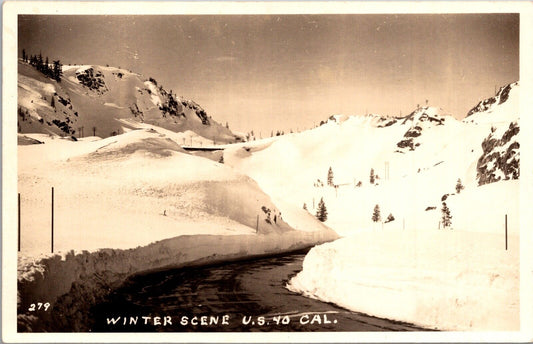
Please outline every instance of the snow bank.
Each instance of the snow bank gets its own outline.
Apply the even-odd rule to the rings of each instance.
[[[305,258],[302,271],[288,283],[288,288],[293,291],[356,311],[380,317],[413,323],[421,326],[443,330],[496,331],[502,330],[511,331],[519,330],[519,237],[515,235],[509,236],[509,250],[505,250],[503,233],[480,236],[476,233],[452,230],[404,231],[385,231],[362,233],[313,248]]]
[[[131,274],[149,270],[217,262],[229,259],[242,259],[257,255],[274,254],[308,247],[338,238],[337,234],[298,209],[289,212],[290,223],[286,222],[277,207],[252,179],[223,164],[187,154],[166,131],[148,128],[102,139],[72,141],[42,134],[28,135],[30,139],[38,139],[45,144],[18,146],[18,187],[21,197],[21,251],[19,255],[19,330],[40,328],[50,330],[68,320],[70,328],[77,329],[85,323],[91,307]],[[26,312],[28,304],[36,300],[45,300],[66,317],[35,319]],[[59,254],[50,254],[51,200],[51,187],[54,187],[54,251]],[[306,231],[293,230],[292,223],[298,227],[307,226]]]
[[[219,234],[232,235],[239,234],[281,232],[293,229],[279,215],[280,211],[272,201],[253,180],[223,164],[187,154],[172,138],[152,129],[134,131],[101,140],[72,141],[41,135],[31,136],[46,144],[19,146],[19,189],[21,196],[21,244],[22,254],[32,256],[49,250],[50,208],[51,187],[54,187],[54,222],[56,250],[91,250],[108,247],[125,249],[180,235],[205,234]],[[308,222],[309,215],[303,212],[290,219],[297,225],[302,218],[309,230],[327,230],[318,221]],[[274,224],[275,213],[278,221]],[[272,221],[267,222],[268,215]]]
[[[181,236],[164,240],[142,247],[127,250],[105,249],[90,253],[86,251],[79,253],[70,252],[62,255],[55,255],[39,260],[24,259],[19,262],[18,315],[19,331],[51,331],[69,328],[75,331],[88,331],[91,323],[90,307],[99,302],[114,288],[119,286],[127,277],[133,274],[150,271],[208,264],[280,253],[302,249],[323,242],[332,240],[335,236],[333,232],[323,231],[307,232],[289,231],[281,234],[223,236],[225,235],[203,235]],[[48,300],[53,306],[54,312],[41,313],[38,319],[24,312],[34,300]]]
[[[131,119],[120,119],[119,121],[131,127],[139,129],[151,129],[161,133],[175,141],[177,143],[184,146],[207,147],[216,146],[213,140],[202,136],[191,130],[186,130],[182,132],[176,132],[156,126],[151,124],[139,122]]]

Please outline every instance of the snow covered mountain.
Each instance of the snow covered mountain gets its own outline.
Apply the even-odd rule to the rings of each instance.
[[[50,80],[25,63],[19,63],[19,115],[18,188],[24,208],[22,251],[19,258],[20,307],[36,299],[58,300],[53,307],[76,310],[67,300],[83,300],[105,291],[93,280],[104,271],[112,282],[120,284],[128,273],[281,252],[337,239],[337,232],[345,238],[313,248],[305,259],[304,270],[290,281],[291,290],[366,313],[440,329],[477,330],[496,329],[515,330],[519,324],[519,175],[520,163],[518,82],[501,88],[494,98],[481,102],[461,121],[437,107],[419,107],[406,117],[333,115],[316,129],[253,141],[222,145],[219,151],[190,155],[181,146],[186,142],[235,142],[235,135],[209,118],[197,103],[178,98],[151,80],[121,69],[96,66],[66,66],[61,83]],[[56,244],[63,257],[34,258],[49,247],[49,191],[52,186],[56,189]],[[79,281],[86,283],[88,296],[62,297]],[[319,203],[327,207],[326,227],[315,218]],[[509,250],[503,249],[503,222],[508,228]],[[54,278],[67,272],[60,284]],[[85,138],[56,137],[52,133]],[[447,208],[450,224],[443,221]]]
[[[318,203],[323,201],[327,210],[326,224],[346,238],[313,248],[305,258],[303,271],[290,281],[288,288],[294,291],[357,311],[444,330],[515,330],[519,325],[519,172],[520,158],[518,138],[519,126],[519,84],[515,83],[502,88],[493,100],[484,101],[465,120],[458,120],[437,107],[421,107],[402,119],[375,115],[353,117],[334,115],[321,126],[309,131],[231,147],[225,151],[225,162],[255,179],[283,212],[283,204],[299,205],[314,215],[319,212]],[[504,246],[504,230],[509,232]]]
[[[19,60],[18,69],[18,133],[51,133],[77,137],[98,136],[103,138],[120,134],[137,126],[119,120],[131,119],[135,122],[151,124],[177,132],[190,131],[215,143],[224,143],[235,142],[236,138],[231,131],[211,118],[202,107],[193,101],[179,97],[171,91],[167,91],[152,78],[146,78],[141,75],[119,68],[99,66],[63,66],[63,76],[60,82],[48,78],[27,63]]]
[[[339,232],[351,231],[355,228],[371,228],[373,224],[369,216],[377,202],[395,215],[411,219],[413,225],[423,227],[431,217],[434,225],[438,225],[441,213],[425,209],[434,209],[439,206],[444,195],[450,194],[449,205],[454,203],[455,186],[459,178],[467,190],[474,190],[479,186],[495,180],[518,179],[519,163],[518,123],[519,83],[514,83],[501,89],[498,93],[498,101],[483,111],[479,111],[463,120],[458,120],[438,107],[422,107],[401,118],[379,116],[374,114],[363,116],[333,116],[320,127],[300,133],[281,136],[275,139],[261,140],[230,147],[226,150],[224,158],[227,163],[257,180],[263,189],[283,201],[302,205],[306,203],[311,213],[322,196],[331,210],[327,223]],[[334,171],[333,181],[337,188],[317,187],[325,184],[329,167]],[[371,169],[376,173],[376,181],[372,184],[369,178]],[[394,227],[402,224],[397,221],[387,225]],[[459,226],[462,219],[456,218],[454,225]],[[346,212],[351,214],[349,221],[345,216]],[[477,225],[481,231],[484,226]]]

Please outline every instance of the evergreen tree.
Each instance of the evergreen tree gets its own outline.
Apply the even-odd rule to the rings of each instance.
[[[441,208],[442,214],[442,220],[443,228],[446,228],[451,226],[451,221],[452,217],[450,213],[450,210],[447,206],[445,202],[442,202],[442,210]]]
[[[52,104],[50,104],[52,108],[55,108],[55,104],[54,97],[52,94],[51,103]]]
[[[39,55],[37,59],[37,69],[42,72],[43,70],[43,66],[44,64],[41,53],[39,53]]]
[[[303,205],[303,209],[306,210],[307,210],[307,206],[305,202]]]
[[[22,58],[25,63],[27,60],[27,58],[26,53],[24,48],[22,51]]]
[[[51,76],[51,70],[49,66],[49,61],[48,57],[46,57],[44,66],[43,67],[43,73],[48,76]]]
[[[327,184],[328,186],[332,186],[334,185],[333,180],[333,174],[332,167],[329,167],[327,178]]]
[[[385,221],[386,223],[391,222],[395,220],[394,215],[393,217],[392,213],[390,213]]]
[[[376,204],[374,208],[374,209],[372,217],[372,221],[375,222],[379,222],[381,220],[380,209],[378,204]]]
[[[464,188],[464,186],[463,186],[460,178],[459,180],[458,178],[457,183],[455,188],[457,193],[459,194]]]
[[[322,197],[320,201],[319,200],[316,216],[321,222],[323,222],[327,220],[327,210]]]
[[[62,81],[61,80],[62,72],[62,65],[59,60],[55,60],[54,62],[53,60],[53,68],[52,77],[58,82]]]
[[[218,162],[222,164],[224,164],[224,158],[222,154]]]
[[[375,169],[371,168],[370,173],[370,183],[373,184],[374,184],[375,180],[375,177],[374,170]]]

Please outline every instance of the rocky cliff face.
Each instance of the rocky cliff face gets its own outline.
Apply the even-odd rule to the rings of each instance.
[[[508,100],[511,90],[519,84],[517,82],[501,87],[495,96],[481,101],[474,107],[468,112],[466,118],[480,112],[485,112],[490,110],[496,106],[504,103]]]
[[[414,111],[409,115],[403,118],[402,125],[406,125],[410,124],[411,126],[404,134],[400,141],[397,144],[397,152],[404,153],[408,151],[414,151],[421,143],[419,137],[427,130],[434,126],[445,124],[447,115],[443,113],[441,109],[433,107],[423,107]]]
[[[520,128],[517,122],[511,122],[506,130],[501,129],[495,130],[489,134],[482,144],[483,154],[479,159],[477,163],[477,173],[478,185],[482,185],[495,182],[502,180],[519,179],[520,171],[520,157],[518,135]]]

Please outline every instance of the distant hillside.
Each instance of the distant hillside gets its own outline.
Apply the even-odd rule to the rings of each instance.
[[[125,119],[159,126],[177,132],[191,131],[216,143],[229,143],[234,142],[238,139],[229,129],[219,124],[199,105],[193,101],[179,97],[172,91],[167,91],[152,78],[146,78],[140,75],[120,68],[99,66],[63,66],[63,75],[60,82],[46,76],[25,62],[19,60],[18,69],[18,133],[52,133],[80,137],[93,136],[106,137],[115,135],[136,127],[128,125]]]
[[[273,140],[261,140],[232,147],[224,150],[224,162],[255,179],[266,192],[288,203],[303,205],[314,215],[319,201],[323,199],[328,211],[327,224],[342,233],[349,233],[356,228],[369,229],[375,225],[370,216],[378,203],[384,219],[390,214],[401,221],[387,222],[389,228],[403,228],[403,218],[411,228],[437,228],[441,219],[441,207],[444,200],[454,216],[453,225],[458,228],[481,231],[492,231],[503,210],[513,213],[516,209],[512,203],[509,209],[496,205],[484,204],[495,199],[513,199],[520,168],[519,121],[519,84],[515,83],[502,88],[492,106],[479,110],[463,120],[459,120],[437,107],[419,107],[406,117],[388,117],[372,114],[361,116],[334,115],[317,128],[299,133],[281,136]],[[483,221],[478,220],[481,214],[472,215],[464,205],[476,198],[477,204],[482,204],[490,215],[483,214]],[[459,195],[455,188],[459,182],[466,188]],[[486,196],[485,190],[498,190],[498,195]],[[328,186],[330,168],[333,187]],[[281,165],[286,173],[279,173]],[[476,218],[477,223],[472,223],[471,218]]]

